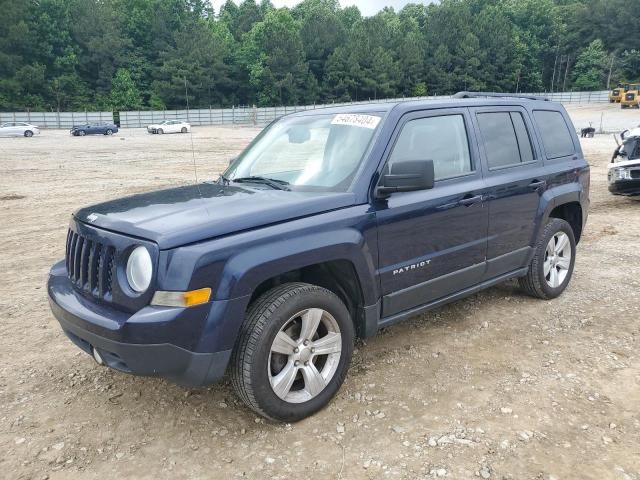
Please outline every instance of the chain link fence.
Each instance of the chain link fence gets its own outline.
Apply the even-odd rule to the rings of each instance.
[[[186,121],[194,125],[264,125],[283,115],[295,112],[334,106],[369,103],[385,103],[405,101],[448,99],[452,96],[441,96],[386,99],[318,105],[267,107],[259,107],[245,106],[220,109],[166,110],[156,111],[146,110],[138,111],[100,112],[0,112],[0,123],[11,122],[27,122],[46,128],[68,129],[75,125],[105,122],[113,122],[119,118],[120,128],[140,128],[167,120],[177,120]],[[608,103],[608,91],[537,93],[532,95],[545,96],[551,100],[567,104],[584,103]]]

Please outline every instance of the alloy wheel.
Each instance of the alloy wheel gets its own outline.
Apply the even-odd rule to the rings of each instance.
[[[270,349],[268,368],[269,381],[275,394],[284,401],[292,403],[301,403],[311,400],[321,393],[335,375],[341,358],[342,336],[337,321],[329,312],[318,308],[311,308],[298,313],[286,321],[275,337]]]
[[[572,253],[571,243],[568,236],[563,232],[558,232],[552,236],[547,245],[544,263],[544,274],[547,284],[552,288],[557,288],[563,284],[570,270]]]

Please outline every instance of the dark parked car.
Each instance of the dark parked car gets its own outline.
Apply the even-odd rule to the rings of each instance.
[[[48,286],[51,307],[68,338],[102,364],[126,373],[167,377],[184,384],[201,385],[217,382],[228,371],[238,395],[252,410],[272,419],[295,422],[323,408],[338,391],[347,373],[356,337],[370,337],[382,328],[515,277],[529,295],[548,300],[559,296],[569,284],[589,205],[589,170],[572,123],[561,105],[534,98],[495,98],[489,94],[466,95],[477,98],[349,106],[302,112],[284,117],[266,128],[229,167],[219,180],[124,198],[77,210],[70,219],[65,258],[51,268]]]
[[[118,132],[118,127],[113,123],[99,123],[95,124],[90,124],[75,126],[71,127],[70,133],[75,136],[93,135],[94,134],[111,135]]]

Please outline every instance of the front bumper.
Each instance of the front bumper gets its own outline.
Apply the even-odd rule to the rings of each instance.
[[[610,183],[608,188],[611,193],[615,195],[635,196],[640,195],[640,179],[632,179],[628,180],[618,180],[612,183]]]
[[[211,311],[215,316],[228,309],[218,306],[214,309],[211,304],[186,309],[180,308],[148,306],[132,315],[115,309],[107,305],[95,303],[78,293],[67,276],[63,261],[52,268],[48,282],[48,292],[51,309],[66,335],[79,347],[87,353],[93,355],[93,348],[97,350],[106,365],[118,371],[138,375],[163,377],[184,385],[200,386],[217,382],[222,378],[231,355],[231,348],[219,349],[214,345],[213,351],[202,351],[202,342],[211,345],[213,341],[201,342],[207,338],[207,332],[216,326],[216,319],[211,318]],[[190,336],[196,351],[189,349],[182,345],[176,345],[176,340],[186,341]],[[194,326],[190,332],[183,331],[190,325]]]

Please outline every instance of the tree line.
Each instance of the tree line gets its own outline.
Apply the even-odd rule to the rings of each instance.
[[[451,93],[459,90],[529,92],[604,89],[609,83],[637,80],[640,75],[640,27],[633,2],[625,0],[446,0],[428,5],[408,4],[398,12],[389,7],[368,18],[355,7],[340,8],[338,0],[305,0],[292,8],[275,8],[269,0],[227,1],[217,12],[204,0],[0,0],[0,110],[114,110],[184,108],[188,102],[192,108],[255,104],[261,106],[305,104]]]

